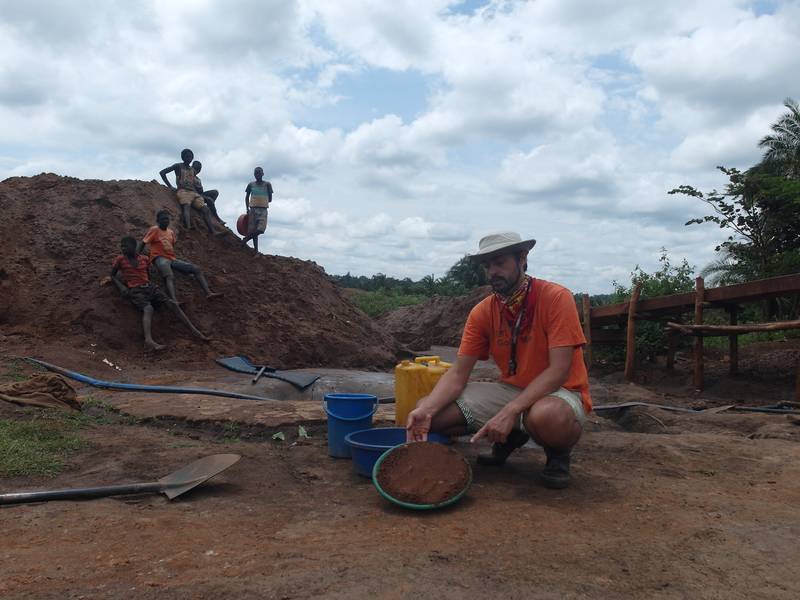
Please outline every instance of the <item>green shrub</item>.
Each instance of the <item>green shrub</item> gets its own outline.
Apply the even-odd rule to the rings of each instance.
[[[673,265],[670,261],[666,249],[662,248],[661,255],[659,259],[660,267],[652,274],[646,272],[637,265],[631,274],[631,284],[629,288],[616,281],[612,282],[614,292],[610,299],[612,303],[626,302],[630,299],[633,288],[637,283],[641,285],[640,299],[649,298],[693,291],[695,287],[694,269],[685,258],[679,265]],[[667,335],[664,331],[664,323],[659,321],[639,321],[636,325],[636,336],[637,354],[643,357],[651,358],[666,351],[667,343]]]

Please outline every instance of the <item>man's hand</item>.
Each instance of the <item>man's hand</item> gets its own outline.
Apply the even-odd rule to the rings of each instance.
[[[508,435],[513,428],[519,416],[502,410],[493,417],[471,438],[470,442],[474,443],[485,437],[492,443],[500,442],[501,443],[506,441]]]
[[[427,441],[428,434],[431,428],[432,416],[429,412],[421,408],[416,408],[408,414],[407,421],[406,430],[408,442],[421,441]]]

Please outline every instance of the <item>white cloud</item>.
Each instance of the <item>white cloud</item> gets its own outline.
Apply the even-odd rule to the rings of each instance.
[[[515,228],[539,238],[532,265],[543,275],[578,289],[601,291],[637,263],[655,265],[661,245],[703,266],[720,234],[712,228],[684,228],[683,221],[703,211],[695,200],[665,194],[683,182],[705,189],[723,184],[713,165],[747,166],[760,156],[755,144],[779,113],[784,96],[798,96],[800,7],[796,1],[763,5],[743,0],[678,1],[644,4],[630,0],[538,0],[534,2],[495,0],[467,15],[457,13],[455,0],[407,0],[391,3],[343,0],[201,2],[149,0],[139,3],[0,0],[0,119],[4,127],[0,150],[0,177],[49,171],[83,177],[152,179],[187,146],[204,162],[203,184],[220,190],[219,210],[230,223],[243,209],[244,188],[257,164],[264,167],[276,191],[263,249],[316,260],[330,271],[418,276],[433,272],[440,275],[487,231]]]
[[[303,198],[281,198],[280,202],[275,201],[270,208],[270,221],[273,223],[293,227],[301,227],[306,218],[313,214],[312,203]]]
[[[527,153],[517,152],[510,155],[503,162],[499,180],[524,202],[547,201],[554,197],[567,199],[570,204],[585,205],[589,203],[604,202],[615,191],[621,168],[621,158],[613,138],[609,134],[595,130],[586,130],[579,133],[537,146]]]
[[[703,111],[703,118],[710,116],[729,117],[731,107],[737,110],[757,108],[785,95],[787,81],[791,80],[800,69],[798,25],[800,25],[800,10],[788,6],[783,14],[755,16],[751,13],[739,13],[735,24],[717,21],[699,27],[686,35],[677,35],[645,41],[636,47],[632,53],[632,61],[661,95],[690,106],[699,104]]]
[[[758,142],[769,130],[769,125],[776,120],[781,111],[775,107],[766,107],[749,114],[745,120],[713,128],[703,130],[687,135],[671,153],[671,161],[674,168],[679,169],[692,170],[701,167],[712,170],[716,165],[734,166],[748,166],[758,161],[762,152],[757,147]]]
[[[464,241],[468,238],[469,234],[468,228],[459,224],[430,222],[423,218],[418,216],[414,217],[408,217],[400,221],[397,226],[397,232],[402,236],[413,239],[427,239],[439,241]]]
[[[378,213],[360,221],[351,224],[348,228],[348,235],[354,238],[374,238],[387,235],[392,229],[393,221],[389,215],[382,213]]]
[[[324,28],[330,39],[356,61],[363,61],[373,66],[402,70],[415,66],[432,52],[437,31],[437,15],[448,3],[441,0],[399,0],[389,3],[354,0],[342,0],[335,2],[320,0],[309,3],[320,16]]]
[[[406,126],[398,116],[391,114],[361,125],[346,136],[341,152],[344,158],[354,164],[363,164],[372,167],[388,169],[419,169],[432,162],[441,164],[444,160],[443,150],[425,144],[410,127]]]

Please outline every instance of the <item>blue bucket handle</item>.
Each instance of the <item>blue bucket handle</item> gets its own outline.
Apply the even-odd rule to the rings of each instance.
[[[342,421],[358,421],[374,415],[378,408],[379,403],[377,396],[368,394],[361,394],[361,396],[372,396],[374,403],[370,412],[366,414],[354,417],[344,417],[331,413],[328,409],[326,399],[327,394],[324,394],[322,402],[324,411],[329,416]]]

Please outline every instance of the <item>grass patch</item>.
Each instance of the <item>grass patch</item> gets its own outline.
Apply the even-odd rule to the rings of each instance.
[[[38,475],[53,476],[60,472],[68,455],[85,447],[87,443],[74,433],[75,426],[55,420],[47,421],[38,419],[30,421],[16,421],[0,419],[0,475],[5,477]]]
[[[353,303],[368,315],[374,318],[397,308],[405,306],[418,304],[428,299],[428,296],[412,294],[401,294],[384,291],[371,291],[351,289],[348,294]]]
[[[31,376],[25,373],[26,368],[30,370],[35,366],[21,359],[15,358],[2,360],[0,371],[0,383],[14,383],[27,380]]]
[[[82,403],[82,412],[28,407],[17,410],[17,419],[0,419],[0,477],[45,475],[54,476],[63,469],[69,456],[87,447],[89,443],[79,436],[79,431],[102,425],[134,425],[140,422],[136,417],[122,414],[110,404],[88,397]]]

